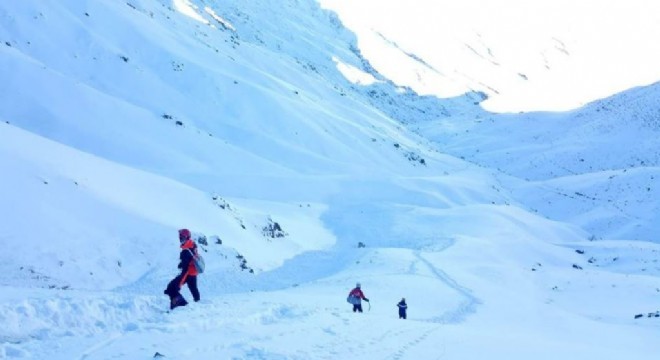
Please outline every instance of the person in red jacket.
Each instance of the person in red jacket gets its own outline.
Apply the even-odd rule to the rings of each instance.
[[[348,298],[348,302],[352,304],[353,306],[353,312],[363,312],[361,301],[362,300],[369,302],[369,299],[365,297],[365,296],[361,289],[361,285],[358,281],[355,288],[350,291]]]
[[[179,229],[180,249],[181,247],[180,258],[178,268],[181,269],[181,273],[171,281],[164,292],[170,297],[170,310],[178,306],[186,306],[187,302],[184,297],[180,294],[180,290],[183,285],[187,284],[195,302],[200,301],[200,294],[197,285],[197,278],[198,272],[194,264],[193,258],[197,253],[197,246],[191,237],[191,232],[187,229]]]

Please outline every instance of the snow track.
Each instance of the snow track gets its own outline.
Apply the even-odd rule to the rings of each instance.
[[[428,267],[428,268],[437,278],[439,280],[460,294],[464,299],[459,307],[455,309],[449,310],[444,314],[442,316],[431,319],[431,321],[439,323],[457,323],[465,319],[467,316],[476,312],[476,307],[481,303],[480,300],[475,297],[470,290],[460,285],[450,277],[443,271],[431,263],[429,260],[425,259],[423,254],[418,251],[414,252],[416,258]]]

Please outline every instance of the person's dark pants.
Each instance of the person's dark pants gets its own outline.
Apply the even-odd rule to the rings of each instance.
[[[402,319],[406,319],[406,311],[404,310],[399,310],[399,318]]]
[[[186,279],[186,282],[195,302],[199,301],[200,299],[200,294],[197,285],[197,276],[189,275],[188,275]]]
[[[169,297],[170,301],[170,309],[173,309],[178,306],[183,306],[187,305],[187,302],[180,293],[180,287],[181,275],[178,275],[173,279],[169,282],[164,292]]]
[[[361,304],[354,304],[353,307],[353,312],[358,312],[362,313],[363,311]]]
[[[172,309],[177,306],[183,306],[187,305],[187,302],[180,292],[180,288],[181,280],[183,275],[178,275],[168,283],[167,287],[164,293],[169,296]],[[187,284],[190,291],[193,297],[194,301],[199,301],[201,296],[197,287],[197,276],[187,275],[185,283]]]

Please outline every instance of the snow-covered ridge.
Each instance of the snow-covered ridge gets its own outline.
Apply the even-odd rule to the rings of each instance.
[[[433,121],[417,123],[418,131],[443,144],[444,151],[490,168],[494,168],[523,180],[527,183],[515,197],[535,211],[557,220],[574,222],[588,230],[597,238],[616,238],[658,241],[660,198],[656,193],[660,188],[660,178],[658,172],[660,165],[660,82],[649,86],[636,88],[592,103],[570,112],[509,114],[482,113],[475,117],[455,116]]]

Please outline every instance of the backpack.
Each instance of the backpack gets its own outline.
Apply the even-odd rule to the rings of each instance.
[[[347,299],[347,302],[354,305],[360,304],[360,298],[355,295],[351,294],[350,293]]]
[[[192,256],[192,260],[196,269],[199,274],[203,273],[205,269],[205,262],[202,256],[197,253],[198,254],[193,253],[189,248],[188,250]]]

